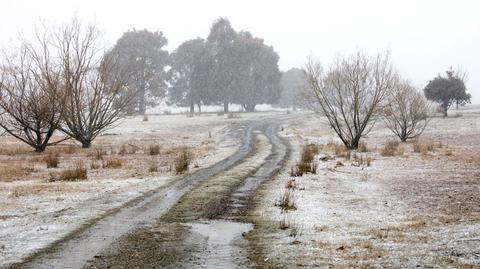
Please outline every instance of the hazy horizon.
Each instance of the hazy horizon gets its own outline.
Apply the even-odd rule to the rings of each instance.
[[[50,0],[44,1],[8,0],[3,3],[2,9],[4,13],[0,19],[0,47],[5,50],[21,34],[27,38],[31,37],[36,24],[43,20],[59,23],[64,22],[75,16],[86,22],[95,21],[105,34],[104,39],[108,45],[113,45],[123,32],[133,28],[163,31],[169,42],[167,49],[172,52],[181,42],[200,36],[205,38],[213,21],[219,17],[227,17],[236,30],[247,30],[259,37],[264,38],[266,43],[273,46],[280,56],[280,68],[284,71],[294,67],[301,67],[309,55],[315,55],[326,67],[337,54],[348,54],[358,49],[371,53],[390,51],[394,62],[404,77],[412,81],[414,85],[420,88],[426,85],[431,78],[444,71],[450,66],[459,67],[468,72],[467,90],[472,94],[472,103],[480,104],[480,79],[477,75],[480,71],[477,48],[480,43],[480,19],[476,14],[480,7],[480,3],[473,1],[456,1],[454,5],[449,1],[299,1],[247,1],[237,2],[212,0],[204,1],[172,1],[168,2],[140,0],[132,2],[122,1],[108,1],[78,0],[70,1]]]

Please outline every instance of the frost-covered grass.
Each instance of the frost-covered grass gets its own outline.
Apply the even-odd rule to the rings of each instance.
[[[289,124],[282,133],[289,138],[294,150],[287,165],[279,176],[263,187],[257,198],[258,205],[252,217],[256,227],[249,237],[253,250],[252,259],[262,266],[293,268],[297,267],[344,268],[474,268],[479,265],[480,209],[480,156],[480,112],[474,109],[462,109],[462,117],[435,118],[419,140],[400,144],[403,153],[383,157],[381,153],[386,141],[396,138],[380,123],[364,140],[367,147],[366,152],[353,152],[348,159],[331,145],[339,142],[329,130],[324,119],[312,114]],[[290,177],[290,169],[300,158],[301,149],[307,143],[317,143],[321,149],[316,158],[318,174],[307,174],[301,177]],[[296,209],[285,211],[275,205],[287,188],[292,190]],[[415,152],[414,144],[432,144],[436,145],[425,152]],[[360,158],[369,159],[371,164],[360,162]]]
[[[32,153],[30,149],[12,138],[5,136],[0,138],[0,189],[0,267],[17,261],[59,239],[96,217],[124,204],[150,190],[166,185],[179,177],[175,172],[175,161],[184,148],[188,149],[191,159],[188,171],[194,171],[213,164],[231,155],[238,148],[238,141],[224,138],[230,123],[269,115],[272,113],[242,113],[242,117],[235,119],[209,114],[191,117],[183,115],[149,115],[147,122],[140,116],[127,118],[95,140],[91,149],[82,149],[72,141],[60,146],[48,148],[47,152],[40,154]],[[50,180],[52,176],[75,167],[80,161],[87,169],[87,179],[70,182]],[[58,153],[58,166],[47,168],[47,156]]]

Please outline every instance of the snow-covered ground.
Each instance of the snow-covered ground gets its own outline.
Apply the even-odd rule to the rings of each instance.
[[[189,107],[182,107],[175,105],[167,105],[164,100],[160,104],[154,107],[147,108],[147,113],[154,114],[172,114],[189,113],[190,109]],[[275,107],[269,104],[259,104],[255,107],[255,111],[261,112],[274,111],[285,111],[289,109],[287,108]],[[215,105],[201,105],[201,112],[212,113],[223,112],[223,106]],[[229,111],[234,112],[245,112],[244,108],[240,105],[236,104],[229,104]],[[195,106],[195,112],[198,112],[198,108],[199,107]]]
[[[189,170],[194,171],[213,164],[229,156],[237,149],[239,141],[224,137],[230,123],[271,115],[267,113],[243,113],[232,120],[228,115],[220,116],[212,114],[190,117],[183,115],[150,115],[147,121],[143,121],[142,117],[129,117],[97,139],[91,149],[79,149],[78,145],[69,147],[63,146],[49,148],[46,153],[36,154],[12,138],[2,136],[0,142],[2,150],[0,154],[2,175],[0,177],[0,267],[15,262],[61,238],[98,216],[105,214],[150,190],[166,185],[178,178],[171,167],[181,148],[186,147],[194,157]],[[68,182],[48,182],[51,173],[55,173],[73,166],[80,161],[88,170],[88,179],[84,181]],[[47,168],[44,159],[50,150],[60,152],[59,168]],[[122,167],[112,168],[101,168],[109,160],[120,160]],[[148,149],[152,145],[160,145],[160,155],[150,155]],[[159,171],[149,171],[153,164]]]
[[[461,116],[453,116],[458,112],[451,110],[451,118],[434,118],[419,143],[432,143],[436,145],[434,150],[422,153],[413,153],[413,142],[399,144],[403,154],[391,157],[383,157],[380,153],[386,140],[395,139],[380,123],[365,140],[370,151],[363,153],[353,153],[350,160],[336,155],[331,145],[338,141],[327,126],[325,119],[313,114],[305,114],[302,120],[290,123],[283,129],[283,135],[292,143],[293,153],[283,172],[275,179],[265,185],[258,196],[258,206],[252,216],[256,225],[250,239],[256,254],[261,253],[260,257],[253,257],[262,266],[294,268],[298,267],[320,268],[477,268],[480,264],[480,151],[480,111],[476,106],[458,111]],[[317,158],[318,168],[317,175],[310,174],[300,177],[291,177],[289,171],[299,158],[301,149],[306,142],[323,145]],[[297,209],[283,212],[276,205],[285,191],[289,180],[293,180],[293,196]],[[359,164],[361,158],[370,160],[370,166]]]

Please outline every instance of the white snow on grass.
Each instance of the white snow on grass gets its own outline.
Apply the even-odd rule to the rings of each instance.
[[[127,172],[134,168],[127,161],[140,156],[138,154],[122,156],[127,162],[119,169],[111,169],[89,170],[89,177],[87,181],[67,182],[47,182],[46,178],[22,180],[0,181],[0,267],[16,262],[72,232],[94,218],[122,205],[153,189],[163,186],[178,178],[174,173],[159,172],[155,174],[140,172]],[[141,117],[130,117],[120,122],[116,127],[109,130],[95,141],[94,146],[118,148],[123,143],[132,143],[138,145],[159,144],[163,151],[175,146],[187,146],[192,150],[195,158],[189,170],[193,171],[209,166],[231,155],[239,147],[239,142],[231,138],[225,139],[224,135],[230,123],[269,115],[269,113],[242,113],[240,118],[230,119],[225,116],[205,115],[190,117],[183,115],[150,115],[148,121],[143,121]],[[85,162],[90,162],[88,155],[77,153],[76,158],[85,158]],[[48,175],[48,169],[40,168],[45,170],[42,175]],[[7,156],[8,159],[26,157]],[[37,158],[32,153],[27,158]],[[145,158],[154,158],[147,155],[140,155]],[[157,158],[162,159],[162,153]]]
[[[299,159],[301,149],[306,143],[325,144],[338,141],[321,118],[315,115],[304,114],[304,119],[289,123],[283,132],[288,134],[294,151],[282,173],[262,188],[253,218],[261,233],[253,233],[255,245],[263,246],[262,252],[267,266],[293,268],[425,268],[475,268],[478,264],[478,241],[467,241],[480,237],[480,201],[478,197],[480,168],[480,141],[478,121],[480,114],[467,109],[461,117],[434,118],[419,143],[444,144],[424,154],[413,152],[412,142],[399,145],[404,153],[399,156],[387,157],[381,156],[380,152],[386,140],[395,139],[380,123],[364,140],[371,151],[364,153],[355,153],[358,157],[371,158],[371,165],[358,165],[353,157],[349,160],[336,156],[332,150],[322,150],[317,157],[318,169],[315,175],[309,174],[299,177],[290,177],[289,172]],[[286,189],[287,182],[293,179],[296,185],[293,195],[297,209],[284,212],[276,205]],[[334,158],[324,161],[320,160],[319,156],[329,156]],[[280,224],[285,221],[288,227],[280,230]]]

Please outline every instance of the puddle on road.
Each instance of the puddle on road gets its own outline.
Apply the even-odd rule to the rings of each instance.
[[[197,244],[201,244],[202,251],[194,254],[198,260],[197,264],[192,267],[196,268],[245,268],[248,263],[247,241],[242,236],[253,229],[253,224],[247,223],[236,222],[225,220],[213,220],[187,224],[191,227],[190,232]]]

